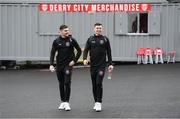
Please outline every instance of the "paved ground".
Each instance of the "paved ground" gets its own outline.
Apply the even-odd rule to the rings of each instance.
[[[116,66],[113,75],[112,80],[108,80],[104,79],[104,87],[103,110],[102,112],[96,112],[92,110],[93,105],[93,101],[91,89],[91,82],[89,72],[89,68],[85,68],[75,69],[74,72],[72,82],[72,93],[70,102],[71,104],[72,110],[68,112],[62,111],[57,110],[59,99],[58,84],[55,73],[51,73],[45,70],[14,70],[0,71],[0,118],[61,118],[86,118],[90,117],[99,118],[108,118],[112,117],[127,118],[180,118],[180,64],[179,64],[137,65],[124,65]]]

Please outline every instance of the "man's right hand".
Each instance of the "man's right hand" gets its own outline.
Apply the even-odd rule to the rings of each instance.
[[[50,65],[49,69],[52,73],[53,72],[55,71],[55,67],[52,65]]]
[[[84,60],[83,63],[84,65],[88,65],[88,60]]]

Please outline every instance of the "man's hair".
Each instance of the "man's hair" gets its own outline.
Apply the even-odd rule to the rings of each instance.
[[[102,24],[100,23],[96,23],[95,22],[94,27],[98,26],[102,26]]]
[[[62,30],[68,28],[68,26],[64,24],[60,26],[59,29]]]

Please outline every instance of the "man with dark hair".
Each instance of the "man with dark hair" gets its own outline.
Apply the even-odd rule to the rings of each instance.
[[[108,58],[108,70],[110,73],[113,69],[112,61],[111,50],[109,39],[105,36],[102,35],[102,24],[100,23],[96,23],[94,26],[94,30],[95,34],[94,35],[89,37],[86,43],[86,44],[83,55],[83,61],[84,65],[86,65],[88,64],[87,55],[89,50],[90,54],[90,68],[92,83],[93,94],[94,98],[95,104],[93,109],[97,111],[101,111],[102,107],[101,108],[103,90],[103,86],[102,84],[105,72],[106,62],[106,54]]]
[[[56,63],[56,72],[59,83],[59,87],[61,100],[61,103],[58,109],[64,109],[67,111],[71,110],[69,102],[71,89],[71,79],[73,66],[78,60],[81,54],[81,49],[78,44],[76,40],[70,36],[69,29],[67,25],[61,25],[59,29],[60,36],[53,41],[50,57],[50,65],[49,70],[53,72],[54,70],[55,72],[55,68],[53,65],[55,54],[57,50]],[[74,51],[74,47],[77,51],[77,53],[75,57]]]
[[[95,22],[94,27],[98,26],[102,26],[102,24],[100,23],[96,23]]]

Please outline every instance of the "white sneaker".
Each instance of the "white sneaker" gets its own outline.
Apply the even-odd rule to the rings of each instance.
[[[70,111],[71,110],[70,105],[68,102],[65,102],[65,111]]]
[[[65,102],[63,102],[59,105],[58,109],[61,110],[65,109]]]
[[[96,110],[97,102],[95,102],[93,109]]]
[[[102,109],[102,104],[98,102],[96,104],[96,110],[95,108],[96,112],[100,112]]]

